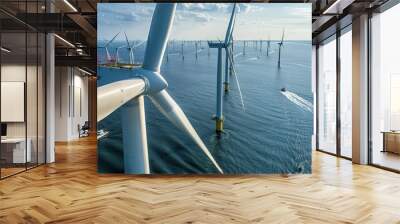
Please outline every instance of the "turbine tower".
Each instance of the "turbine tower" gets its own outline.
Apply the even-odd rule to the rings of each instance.
[[[284,36],[285,30],[283,30],[281,42],[278,43],[279,47],[278,60],[278,68],[282,67],[281,66],[281,49],[283,45]]]
[[[115,66],[118,66],[119,62],[119,50],[122,48],[127,47],[124,45],[122,46],[120,46],[116,48],[116,53],[115,62]]]
[[[210,57],[210,48],[208,46],[208,57]]]
[[[224,42],[218,41],[220,42],[208,42],[209,48],[218,48],[217,76],[217,89],[216,118],[215,116],[216,124],[216,132],[219,133],[223,131],[223,123],[224,119],[223,114],[223,88],[222,84],[223,79],[222,70],[222,50],[225,49],[225,80],[229,79],[228,74],[229,62],[230,56],[230,48],[232,39],[232,35],[235,21],[236,2],[233,7],[228,27],[226,33]],[[226,85],[226,80],[224,84]]]
[[[144,100],[144,96],[149,97],[152,102],[159,111],[170,120],[173,124],[191,137],[220,173],[224,173],[198,135],[183,111],[167,91],[168,84],[160,73],[160,68],[170,33],[176,8],[176,3],[163,3],[157,5],[154,11],[148,36],[143,65],[132,69],[130,78],[117,81],[98,87],[98,121],[100,121],[122,106],[121,114],[123,139],[124,165],[125,173],[132,174],[149,174],[150,170],[147,145],[147,139]]]
[[[270,37],[268,37],[267,46],[267,56],[269,56],[270,42]]]
[[[244,40],[243,43],[243,56],[245,56],[246,42],[246,40]]]
[[[199,42],[195,41],[195,48],[196,54],[195,52],[196,60],[197,62],[198,56],[198,43]]]
[[[182,59],[184,62],[184,43],[182,40],[181,45],[181,51]]]

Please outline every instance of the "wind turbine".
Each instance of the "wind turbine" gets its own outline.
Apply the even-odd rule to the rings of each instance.
[[[222,49],[224,49],[226,54],[225,55],[226,59],[225,66],[225,76],[226,80],[229,79],[228,73],[229,63],[233,64],[232,55],[230,49],[232,42],[232,36],[235,20],[236,2],[233,7],[228,27],[226,33],[224,42],[220,41],[216,42],[208,42],[209,48],[218,48],[217,76],[217,93],[216,114],[215,118],[216,122],[216,132],[219,133],[223,131],[223,123],[224,119],[223,114],[223,86],[222,80],[223,82],[222,67]],[[238,83],[235,71],[233,69],[237,83]],[[238,84],[239,92],[240,88]],[[243,106],[243,99],[242,104]],[[241,91],[240,94],[241,96]]]
[[[126,46],[128,51],[129,51],[129,64],[131,65],[135,65],[135,63],[134,52],[136,48],[144,44],[146,42],[144,41],[135,41],[129,42],[129,40],[125,32],[125,37],[127,44]],[[136,65],[138,65],[137,63]]]
[[[182,41],[181,44],[181,51],[182,59],[184,62],[184,41]]]
[[[267,56],[269,56],[270,42],[270,36],[268,37],[267,46]]]
[[[112,63],[113,61],[113,60],[108,50],[108,46],[113,42],[120,33],[119,31],[113,38],[104,45],[104,47],[106,51],[106,62],[108,63]]]
[[[133,49],[134,49],[132,45],[131,47],[131,45],[126,34],[126,32],[124,32],[126,41],[127,43],[127,48],[129,52],[129,64],[133,65],[134,63],[134,58]]]
[[[195,48],[196,54],[195,55],[197,61],[198,58],[198,43],[199,42],[195,41]]]
[[[120,46],[116,48],[116,52],[115,65],[118,65],[119,61],[119,50],[122,48],[127,47],[124,45],[122,46]]]
[[[244,40],[243,43],[243,56],[245,56],[246,40]]]
[[[131,69],[131,77],[98,87],[98,122],[105,118],[114,111],[121,107],[121,112],[123,140],[124,162],[125,173],[133,174],[150,173],[149,160],[148,156],[147,141],[144,100],[144,96],[149,97],[152,102],[160,112],[170,120],[173,124],[191,137],[211,161],[219,172],[223,174],[222,170],[198,135],[183,111],[167,91],[168,84],[160,73],[160,68],[168,40],[172,25],[176,8],[176,3],[163,3],[157,5],[154,11],[148,36],[144,59],[142,66]]]
[[[278,43],[279,47],[278,60],[278,68],[282,67],[280,66],[281,62],[281,49],[283,45],[284,36],[285,32],[284,28],[283,30],[281,42]]]
[[[210,57],[210,47],[206,48],[208,49],[208,57]]]

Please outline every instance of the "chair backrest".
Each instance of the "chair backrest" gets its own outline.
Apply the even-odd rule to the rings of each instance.
[[[88,130],[90,127],[89,123],[90,125],[89,121],[85,121],[85,122],[80,128],[80,130]]]

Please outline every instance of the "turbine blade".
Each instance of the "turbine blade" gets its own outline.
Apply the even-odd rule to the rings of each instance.
[[[235,27],[236,21],[236,15],[238,14],[235,13],[233,24],[233,27],[230,36],[231,34],[231,37],[229,41],[229,43],[233,42],[233,32]]]
[[[166,47],[173,21],[176,7],[176,3],[164,3],[162,4],[157,4],[153,14],[152,20],[148,37],[143,66],[144,69],[159,72],[162,60]]]
[[[105,47],[106,51],[107,61],[111,61],[111,57],[107,47]]]
[[[129,42],[127,37],[126,32],[124,32],[126,41],[129,49],[130,47],[131,49],[131,46]]]
[[[165,115],[174,125],[182,130],[188,134],[196,143],[211,161],[221,174],[223,172],[222,170],[211,154],[201,139],[180,107],[168,93],[166,90],[162,90],[162,91],[148,96],[153,103],[161,113]]]
[[[233,58],[233,56],[227,47],[226,49],[228,52],[228,56],[229,60],[232,65],[232,69],[236,82],[236,83],[238,87],[239,95],[240,95],[241,103],[243,111],[245,111],[244,101],[243,98],[240,85],[238,79],[235,69],[235,64]]]
[[[144,44],[146,41],[143,41],[138,44],[132,47],[135,48],[136,48]]]
[[[123,80],[102,86],[97,88],[97,100],[98,104],[97,109],[97,121],[99,122],[117,109],[124,104],[130,100],[138,96],[144,92],[145,88],[145,81],[140,78],[133,78],[131,79]]]
[[[234,3],[234,4],[231,15],[228,27],[226,33],[225,38],[225,42],[223,43],[228,44],[229,44],[233,30],[233,28],[235,16],[236,7],[236,3]]]
[[[107,43],[105,46],[106,47],[114,41],[116,37],[121,33],[119,32],[108,42]]]

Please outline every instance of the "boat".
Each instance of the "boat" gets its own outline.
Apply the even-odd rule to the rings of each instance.
[[[109,133],[109,131],[105,131],[102,129],[98,131],[97,134],[97,140],[99,140],[104,137],[108,135]]]
[[[286,91],[286,88],[282,87],[284,88],[281,88],[281,91],[284,92]]]

